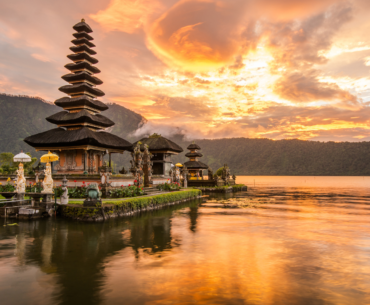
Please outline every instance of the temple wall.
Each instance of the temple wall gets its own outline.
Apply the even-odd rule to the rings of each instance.
[[[83,166],[83,157],[84,151],[82,150],[77,150],[76,155],[76,164],[78,167]]]
[[[60,156],[59,160],[59,164],[60,166],[64,166],[65,165],[66,157],[65,153],[64,152],[60,152],[59,155]]]

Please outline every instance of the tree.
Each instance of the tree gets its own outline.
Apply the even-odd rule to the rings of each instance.
[[[13,161],[14,157],[13,153],[6,152],[0,154],[0,163],[1,173],[6,174],[11,174],[15,172],[18,168],[20,162],[15,162]],[[33,164],[37,161],[37,157],[32,157],[30,153],[25,153],[31,157],[31,162],[28,162],[24,163],[24,173],[28,173],[33,170],[32,169]]]

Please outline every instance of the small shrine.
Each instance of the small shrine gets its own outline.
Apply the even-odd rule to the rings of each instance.
[[[71,72],[61,77],[70,84],[58,88],[60,91],[68,95],[56,100],[54,104],[64,109],[62,111],[50,116],[45,120],[57,125],[57,128],[28,137],[23,140],[38,151],[48,151],[53,152],[59,156],[59,162],[54,165],[53,172],[59,174],[98,174],[99,169],[103,164],[103,156],[109,153],[109,163],[111,158],[111,153],[122,153],[126,150],[131,150],[132,144],[125,140],[103,130],[114,125],[113,121],[99,113],[108,109],[107,105],[96,99],[106,94],[95,86],[104,83],[94,75],[101,72],[95,65],[99,62],[94,56],[97,52],[92,49],[95,45],[91,42],[94,38],[89,34],[93,31],[83,18],[79,23],[73,26],[75,39],[71,41],[73,45],[70,49],[73,53],[67,56],[72,62],[64,66]]]
[[[190,150],[185,156],[189,158],[189,161],[185,162],[184,164],[186,167],[189,173],[189,180],[203,180],[203,170],[208,169],[208,165],[204,164],[198,160],[204,155],[198,151],[201,149],[198,145],[193,142],[193,143],[188,146],[187,149]]]
[[[152,169],[152,175],[159,175],[167,177],[170,177],[170,174],[172,162],[172,155],[176,155],[182,152],[183,150],[179,145],[168,139],[157,134],[154,134],[146,138],[143,138],[133,144],[132,151],[140,142],[140,150],[145,151],[146,144],[148,150],[151,155]]]

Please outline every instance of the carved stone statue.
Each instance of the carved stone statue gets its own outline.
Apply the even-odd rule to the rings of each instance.
[[[21,193],[24,194],[25,192],[26,180],[24,176],[24,170],[23,165],[21,162],[19,165],[19,169],[17,170],[16,191],[17,193]]]
[[[180,183],[180,170],[177,166],[175,169],[175,176],[174,178],[175,182]]]
[[[182,169],[182,173],[184,181],[184,188],[187,188],[188,186],[188,170],[185,164]]]
[[[152,180],[152,175],[153,169],[152,171],[153,162],[151,162],[151,154],[149,151],[149,146],[146,144],[144,144],[143,161],[142,166],[144,178],[144,186],[148,187],[149,185],[153,183]]]
[[[101,194],[99,190],[98,185],[94,183],[90,183],[92,184],[88,185],[86,192],[87,197],[83,204],[83,206],[95,206],[98,204],[102,204],[101,198]]]
[[[224,181],[226,178],[226,164],[225,163],[222,170],[222,174],[221,177]]]
[[[234,175],[233,173],[232,178],[235,182],[236,178],[235,173]]]
[[[67,182],[69,181],[65,178],[67,177],[65,175],[62,181],[62,190],[63,192],[60,198],[60,203],[63,204],[68,204],[69,200],[68,191]]]
[[[97,184],[93,183],[92,183],[87,187],[86,194],[88,199],[92,199],[99,200],[100,198],[100,192]]]
[[[222,177],[221,175],[222,180],[226,183],[225,184],[229,183],[230,177],[230,170],[227,164],[224,164],[224,165],[222,172]]]
[[[105,165],[100,168],[101,184],[104,185],[108,185],[109,183],[109,177],[111,174],[111,173],[108,166],[107,168]]]
[[[226,179],[229,180],[230,178],[230,170],[227,164],[226,165]]]
[[[132,155],[133,160],[130,161],[131,165],[130,171],[133,175],[136,182],[134,182],[136,186],[142,186],[143,184],[143,166],[142,153],[140,150],[140,143],[139,141],[135,147],[134,148],[134,152],[130,155]]]
[[[46,169],[44,170],[44,174],[45,176],[43,182],[43,189],[42,193],[53,193],[53,181],[51,171],[51,165],[48,161],[48,163],[46,163]]]
[[[209,166],[208,168],[208,180],[213,180],[213,172],[211,168]]]

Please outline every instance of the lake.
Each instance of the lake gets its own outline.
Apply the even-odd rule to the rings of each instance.
[[[52,218],[33,221],[19,221],[17,226],[4,226],[15,221],[0,219],[0,304],[110,304],[352,304],[370,304],[370,177],[281,177],[245,176],[237,178],[237,183],[246,183],[249,187],[248,192],[223,195],[214,195],[175,206],[129,218],[114,219],[103,223],[90,224]]]

